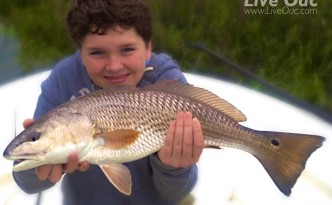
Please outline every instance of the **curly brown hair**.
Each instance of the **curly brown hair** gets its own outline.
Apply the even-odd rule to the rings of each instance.
[[[152,38],[152,15],[150,9],[143,0],[73,0],[72,6],[68,12],[66,20],[70,35],[79,48],[85,36],[89,33],[96,33],[102,36],[108,28],[114,28],[119,25],[123,28],[128,29],[133,27],[146,43],[150,42]]]

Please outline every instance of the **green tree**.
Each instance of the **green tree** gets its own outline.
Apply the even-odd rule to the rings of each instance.
[[[33,69],[42,65],[47,65],[59,59],[73,51],[74,49],[66,29],[64,22],[65,14],[68,7],[68,1],[64,0],[54,0],[50,1],[32,0],[27,1],[25,0],[2,0],[0,3],[0,22],[4,24],[7,34],[15,36],[20,41],[20,47],[19,60],[27,70]]]

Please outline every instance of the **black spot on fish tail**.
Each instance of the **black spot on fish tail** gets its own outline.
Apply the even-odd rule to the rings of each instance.
[[[277,147],[277,146],[281,145],[280,144],[279,140],[275,139],[271,139],[271,143],[272,145]]]
[[[270,145],[264,148],[264,152],[253,156],[259,160],[281,192],[288,196],[291,194],[291,190],[304,169],[305,169],[306,162],[312,153],[317,149],[322,146],[322,142],[326,139],[320,136],[291,133],[271,132],[265,131],[267,132],[260,132],[265,136],[270,138]]]

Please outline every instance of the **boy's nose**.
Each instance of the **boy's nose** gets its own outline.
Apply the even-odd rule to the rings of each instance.
[[[123,64],[121,60],[122,59],[120,59],[116,57],[110,57],[106,65],[106,70],[111,71],[115,71],[123,68]]]

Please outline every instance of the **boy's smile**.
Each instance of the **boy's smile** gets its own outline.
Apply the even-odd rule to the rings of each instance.
[[[124,84],[130,75],[130,73],[121,75],[113,76],[105,76],[106,79],[112,84]]]

